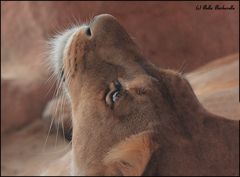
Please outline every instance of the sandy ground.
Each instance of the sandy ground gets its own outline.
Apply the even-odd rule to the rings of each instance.
[[[23,129],[2,137],[1,144],[2,144],[1,155],[1,175],[36,175],[40,174],[43,168],[49,165],[53,161],[61,156],[67,152],[70,147],[69,143],[64,140],[61,135],[58,135],[58,139],[56,141],[56,133],[51,133],[48,138],[45,146],[49,126],[45,124],[42,120],[39,120],[29,125]]]
[[[52,162],[67,152],[71,145],[62,138],[60,131],[56,142],[56,133],[51,133],[47,140],[47,144],[45,145],[47,134],[49,129],[49,125],[46,125],[42,120],[38,120],[24,128],[15,132],[2,136],[1,137],[1,175],[37,175],[47,166]],[[239,93],[239,55],[233,55],[210,63],[208,65],[200,68],[194,72],[186,75],[192,85],[200,101],[206,109],[216,114],[228,117],[230,119],[240,120]]]

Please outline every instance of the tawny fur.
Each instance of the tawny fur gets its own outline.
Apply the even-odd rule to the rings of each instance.
[[[109,15],[99,15],[87,26],[72,29],[70,34],[63,34],[65,40],[56,40],[64,43],[60,45],[54,45],[54,51],[59,52],[53,60],[58,66],[54,67],[55,73],[59,73],[63,67],[65,81],[63,85],[68,95],[72,116],[72,148],[69,159],[70,163],[66,167],[70,175],[193,175],[239,175],[239,127],[238,122],[229,120],[212,114],[205,110],[196,97],[188,81],[179,73],[169,70],[159,69],[144,59],[139,49],[116,19]],[[120,82],[121,86],[117,100],[113,102],[109,101],[116,90],[115,82]]]

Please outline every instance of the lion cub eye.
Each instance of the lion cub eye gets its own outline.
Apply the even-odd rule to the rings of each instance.
[[[112,102],[115,102],[117,99],[120,91],[116,90],[117,91],[113,92],[112,97],[111,95]]]
[[[107,105],[108,105],[112,108],[114,107],[112,107],[114,104],[118,99],[121,96],[122,92],[122,86],[120,82],[118,81],[114,81],[116,82],[111,83],[110,87],[110,91],[109,89],[107,94],[106,95],[106,99],[105,97],[106,101]]]
[[[120,91],[122,90],[122,86],[119,81],[115,81],[117,82],[114,82],[114,85],[116,89],[112,92],[111,97],[112,102],[116,102],[116,101],[119,96]]]

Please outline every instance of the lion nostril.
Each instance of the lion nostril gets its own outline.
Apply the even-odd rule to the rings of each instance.
[[[86,35],[91,36],[91,31],[89,26],[86,30]]]

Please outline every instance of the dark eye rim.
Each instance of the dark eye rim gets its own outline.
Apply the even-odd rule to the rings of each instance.
[[[114,87],[115,85],[116,90],[120,90],[118,91],[122,90],[122,86],[120,82],[118,80],[114,82]]]

